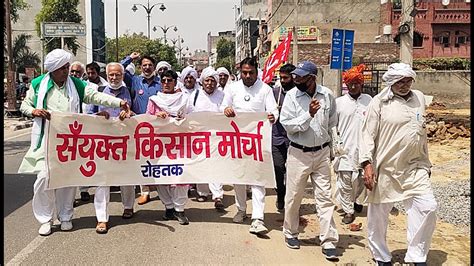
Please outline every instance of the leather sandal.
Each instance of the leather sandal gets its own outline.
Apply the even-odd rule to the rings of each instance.
[[[132,218],[134,214],[133,209],[124,209],[124,211],[122,217],[124,219],[128,219]]]
[[[108,230],[107,222],[98,222],[96,228],[96,232],[99,234],[105,234],[109,231]]]

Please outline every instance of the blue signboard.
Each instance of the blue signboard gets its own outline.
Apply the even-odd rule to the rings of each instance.
[[[331,52],[331,56],[330,69],[341,69],[342,65],[343,50],[344,30],[340,29],[333,29],[332,35]]]
[[[345,30],[344,33],[344,39],[343,58],[343,70],[351,69],[352,65],[353,50],[354,44],[354,31],[352,30]]]

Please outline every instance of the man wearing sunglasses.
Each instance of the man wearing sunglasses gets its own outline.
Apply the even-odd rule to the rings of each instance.
[[[287,173],[285,203],[285,213],[283,229],[286,244],[289,248],[296,249],[300,247],[298,238],[299,216],[299,210],[308,178],[311,177],[316,203],[317,213],[320,224],[320,239],[323,254],[330,260],[336,259],[336,247],[339,237],[333,217],[334,204],[331,198],[330,153],[329,143],[331,139],[329,129],[337,125],[335,98],[329,88],[316,84],[317,74],[317,68],[315,64],[309,61],[302,61],[292,73],[296,88],[291,89],[286,95],[281,111],[280,121],[287,132],[290,143],[287,159]]]

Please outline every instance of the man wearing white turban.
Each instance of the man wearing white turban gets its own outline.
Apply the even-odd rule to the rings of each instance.
[[[218,73],[210,66],[202,70],[201,74],[202,88],[195,90],[188,99],[188,113],[197,112],[220,112],[220,106],[224,97],[224,92],[217,89],[217,86],[219,78]],[[214,202],[215,209],[221,210],[225,207],[222,202],[224,192],[222,184],[216,183],[211,183],[209,184],[197,184],[196,188],[198,195],[197,201],[202,202],[206,201],[210,191],[212,195],[212,199]]]
[[[227,84],[230,84],[232,81],[229,79],[230,75],[229,71],[224,67],[220,67],[216,70],[219,76],[219,85],[218,89],[220,90],[224,90]]]
[[[160,61],[157,65],[156,67],[156,71],[158,76],[161,76],[162,73],[167,70],[171,70],[172,68],[172,67],[168,62],[164,61]]]
[[[30,88],[20,108],[21,112],[30,117],[34,117],[31,139],[31,145],[20,166],[18,173],[37,173],[37,178],[34,184],[34,193],[32,202],[34,216],[41,224],[39,234],[44,236],[51,234],[51,225],[53,221],[53,214],[55,207],[61,223],[61,230],[67,231],[72,229],[73,202],[76,188],[70,187],[51,190],[46,190],[48,182],[48,177],[45,164],[45,144],[44,131],[46,120],[50,120],[51,112],[67,112],[80,113],[82,108],[82,102],[114,107],[120,107],[125,110],[120,114],[121,120],[130,115],[130,108],[126,101],[96,91],[89,87],[86,82],[68,75],[72,55],[64,50],[56,49],[46,55],[44,65],[48,72],[32,80]]]
[[[407,235],[408,247],[404,262],[425,265],[436,223],[436,213],[437,205],[430,182],[431,166],[428,155],[427,138],[425,127],[425,100],[422,92],[410,89],[416,76],[410,65],[402,63],[394,63],[389,66],[387,71],[382,77],[387,85],[368,105],[367,114],[362,127],[363,132],[359,155],[359,161],[364,169],[364,182],[368,192],[368,227],[367,225],[369,248],[378,265],[391,265],[392,256],[386,244],[386,235],[388,223],[388,215],[395,202],[403,201],[407,214]]]
[[[197,90],[200,86],[197,81],[199,76],[198,77],[198,73],[193,67],[189,66],[185,68],[184,68],[181,73],[180,80],[183,85],[180,89],[186,94],[190,95],[193,91]]]

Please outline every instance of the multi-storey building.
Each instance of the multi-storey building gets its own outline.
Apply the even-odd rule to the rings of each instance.
[[[219,40],[224,39],[235,43],[235,31],[224,31],[222,32],[218,32],[218,35],[216,36],[211,35],[211,32],[208,33],[207,40],[207,45],[209,57],[209,64],[210,66],[214,65],[217,61],[217,45],[219,41]]]
[[[470,58],[470,47],[471,43],[470,28],[470,0],[436,0],[426,1],[418,0],[414,2],[414,22],[413,57],[417,58],[452,57]],[[387,27],[391,29],[391,35],[394,41],[399,43],[399,30],[402,8],[400,0],[393,0],[382,4],[382,15],[383,19],[382,23]]]

